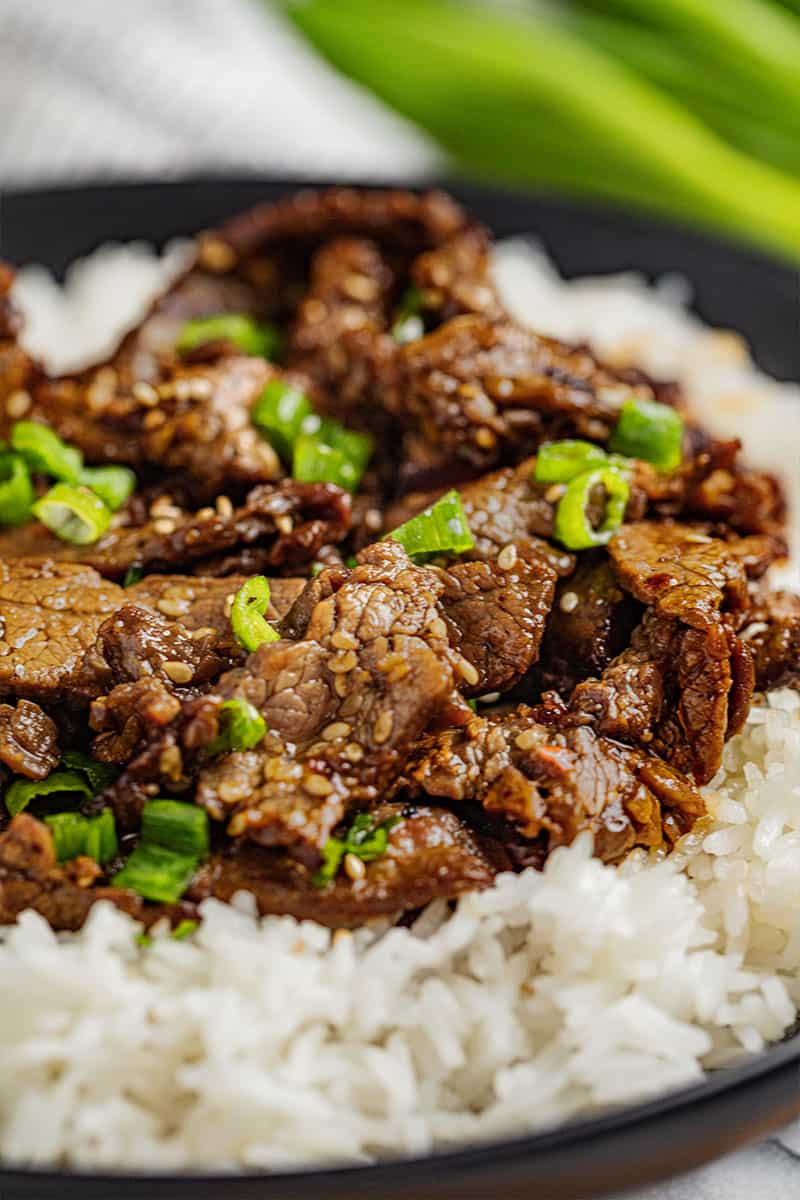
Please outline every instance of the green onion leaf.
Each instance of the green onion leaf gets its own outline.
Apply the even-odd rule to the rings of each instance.
[[[134,565],[128,568],[125,573],[123,580],[123,588],[127,588],[139,583],[144,576],[143,567]]]
[[[3,452],[0,456],[0,524],[17,525],[26,521],[31,517],[35,495],[28,468],[22,456]]]
[[[185,919],[180,921],[172,932],[171,936],[173,940],[184,940],[192,935],[196,931],[199,926],[197,920]]]
[[[121,769],[113,765],[96,761],[91,756],[80,750],[66,750],[62,757],[61,766],[71,770],[83,772],[87,778],[92,790],[92,795],[96,795],[108,788],[118,777]]]
[[[88,545],[97,541],[108,528],[111,520],[111,512],[99,497],[86,488],[59,482],[33,505],[33,512],[43,524],[62,540],[77,545]]]
[[[200,857],[208,853],[209,845],[209,832],[208,815],[205,810],[192,803],[165,799],[156,799],[146,803],[143,808],[141,830],[143,844],[160,846],[174,852]]]
[[[123,466],[109,465],[84,468],[80,475],[80,483],[87,487],[97,495],[111,511],[116,511],[123,506],[136,488],[136,477],[133,471]]]
[[[49,427],[38,422],[30,421],[17,421],[12,428],[10,438],[11,447],[23,457],[32,471],[48,475],[56,479],[70,483],[78,483],[83,467],[83,456],[77,448],[68,445]]]
[[[112,882],[114,886],[132,890],[147,900],[166,903],[173,903],[179,900],[188,887],[197,868],[198,862],[197,856],[177,853],[162,846],[141,842],[132,852],[122,869],[114,875]]]
[[[653,463],[662,472],[674,471],[681,463],[683,423],[680,415],[673,407],[658,402],[632,398],[623,403],[619,420],[609,442],[609,447],[612,451]]]
[[[252,652],[262,644],[278,640],[280,635],[266,620],[264,616],[268,608],[270,596],[269,580],[262,576],[253,576],[236,593],[231,610],[231,623],[234,635],[246,651]]]
[[[595,444],[581,440],[563,440],[541,444],[537,453],[534,477],[536,483],[567,483],[580,474],[604,462],[606,458],[604,450]]]
[[[92,790],[84,776],[72,770],[62,771],[52,772],[45,780],[37,781],[17,779],[6,790],[4,798],[9,815],[13,817],[26,809],[31,802],[42,797],[63,793],[78,792],[89,798],[93,796]]]
[[[370,862],[382,856],[388,847],[389,832],[403,820],[400,816],[390,817],[376,826],[370,813],[360,813],[355,819],[343,838],[329,838],[322,849],[322,863],[312,878],[312,882],[315,887],[324,887],[334,879],[343,860],[348,854],[352,854],[364,862]]]
[[[269,381],[251,411],[251,421],[270,442],[281,457],[289,461],[296,440],[301,432],[304,420],[313,414],[311,403],[302,390],[276,378]]]
[[[215,755],[226,752],[251,749],[261,741],[266,731],[266,724],[260,712],[248,701],[242,698],[235,698],[225,702],[220,706],[219,715],[220,732],[208,747],[208,755]]]
[[[187,321],[182,328],[176,343],[176,350],[183,355],[204,344],[217,341],[231,342],[245,355],[274,359],[278,356],[281,344],[280,334],[276,327],[266,323],[260,324],[248,315],[237,313],[225,313]]]
[[[629,482],[617,468],[600,467],[580,475],[570,482],[556,509],[554,537],[570,550],[581,550],[607,544],[622,523],[630,492]],[[593,498],[592,493],[595,488],[605,489],[604,513],[602,521],[597,528],[593,527],[589,511]]]
[[[459,494],[455,491],[450,491],[433,504],[387,535],[402,544],[410,556],[429,555],[440,553],[461,553],[472,548],[474,541],[461,502]]]

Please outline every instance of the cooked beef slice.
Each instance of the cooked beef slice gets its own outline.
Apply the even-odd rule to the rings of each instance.
[[[110,692],[95,699],[90,707],[90,726],[96,733],[91,752],[99,761],[121,765],[127,764],[140,748],[144,734],[151,730],[160,730],[172,723],[181,713],[181,695],[160,676],[143,674],[133,682],[122,682],[113,687]]]
[[[189,480],[196,499],[212,498],[227,488],[252,486],[279,478],[283,472],[276,452],[250,422],[250,410],[269,380],[280,373],[263,359],[230,355],[211,363],[174,367],[154,383],[120,381],[115,366],[107,364],[80,375],[44,381],[37,389],[31,415],[46,422],[66,441],[79,447],[90,462],[125,463],[140,471],[149,468],[180,472]]]
[[[471,668],[448,644],[447,629],[437,604],[444,588],[439,574],[429,568],[414,566],[398,544],[389,542],[363,550],[354,570],[324,572],[314,584],[323,594],[310,613],[302,640],[261,645],[249,658],[246,667],[226,674],[215,689],[224,700],[241,695],[261,710],[269,730],[257,750],[234,753],[201,771],[195,798],[217,819],[226,819],[232,836],[247,836],[266,845],[288,845],[313,863],[327,837],[349,809],[374,803],[393,780],[414,741],[451,698],[455,671]]]
[[[48,827],[25,812],[15,817],[0,837],[0,925],[13,923],[23,911],[31,909],[41,914],[55,930],[75,931],[83,925],[94,903],[105,899],[148,926],[166,916],[174,925],[183,919],[197,916],[196,906],[185,901],[174,905],[146,904],[142,898],[130,891],[107,886],[96,886],[100,868],[93,860],[81,857],[63,866],[57,864],[52,838]]]
[[[756,687],[760,690],[789,686],[800,687],[800,596],[785,592],[775,592],[762,597],[749,615],[749,624],[742,632],[742,636],[753,655],[756,681]]]
[[[546,852],[570,842],[585,829],[594,833],[595,852],[606,861],[617,861],[635,846],[655,847],[675,841],[704,811],[703,799],[692,783],[655,756],[625,747],[600,736],[590,726],[551,726],[538,722],[534,710],[522,705],[515,712],[497,717],[474,716],[466,726],[421,739],[414,749],[395,792],[398,798],[429,798],[454,804],[477,803],[488,813],[509,821],[526,840],[541,839]]]
[[[508,315],[491,278],[490,267],[491,235],[484,227],[473,225],[461,231],[438,247],[419,256],[411,266],[411,282],[419,289],[422,308],[427,320],[440,323],[462,314],[480,314],[493,321],[504,320]]]
[[[101,624],[124,603],[124,592],[117,585],[106,580],[88,566],[46,560],[0,559],[0,694],[50,703],[85,698],[92,694],[92,685],[82,672],[85,651],[94,643]]]
[[[12,422],[28,414],[31,402],[28,389],[38,376],[38,369],[19,343],[19,338],[22,328],[22,319],[11,298],[11,293],[15,278],[15,270],[9,265],[0,259],[0,437],[5,437]]]
[[[0,761],[15,774],[38,780],[46,778],[56,767],[60,761],[59,736],[56,724],[37,704],[21,699],[13,706],[0,703]]]
[[[563,345],[510,322],[493,322],[482,316],[468,315],[454,318],[429,335],[399,348],[394,375],[383,397],[385,408],[444,459],[458,457],[484,468],[495,466],[507,450],[518,456],[531,452],[544,440],[574,435],[605,442],[616,424],[622,403],[633,396],[653,397],[648,387],[633,388],[599,366],[588,351]]]
[[[648,610],[626,649],[605,669],[600,679],[588,679],[578,685],[570,701],[570,711],[588,718],[600,734],[647,747],[701,783],[709,782],[720,766],[725,739],[738,730],[748,709],[753,689],[753,668],[750,654],[719,615],[713,612],[703,624],[693,627]]]
[[[551,612],[547,618],[538,664],[533,680],[540,691],[555,690],[567,698],[577,683],[589,676],[599,674],[626,645],[640,613],[639,605],[620,588],[604,550],[582,555],[574,573],[559,582]]]
[[[491,884],[495,870],[477,838],[457,815],[444,809],[381,804],[371,814],[376,825],[386,820],[401,817],[400,823],[390,831],[387,852],[375,861],[365,864],[364,878],[350,880],[342,870],[334,882],[321,889],[312,883],[312,871],[290,855],[239,840],[212,857],[207,865],[201,868],[189,894],[196,901],[209,895],[228,902],[240,889],[252,893],[261,914],[287,914],[335,927],[356,927],[371,919],[418,909],[437,898],[452,899],[467,891],[481,890]]]
[[[501,561],[461,563],[443,571],[444,589],[440,601],[451,645],[466,659],[476,673],[463,686],[464,695],[478,696],[496,691],[505,692],[518,681],[537,659],[547,616],[552,604],[557,576],[552,566],[544,559],[531,556],[522,557],[512,545]]]
[[[121,579],[131,566],[152,572],[168,572],[192,569],[199,575],[218,576],[261,573],[296,567],[316,559],[325,548],[342,540],[350,530],[352,509],[350,496],[336,485],[324,483],[299,483],[288,479],[277,485],[264,485],[250,491],[244,503],[236,508],[225,498],[218,498],[217,505],[193,512],[168,506],[142,523],[126,524],[126,515],[93,545],[78,547],[62,542],[34,523],[30,537],[23,526],[22,546],[61,560],[84,562],[110,578]],[[0,554],[14,553],[15,537],[0,538]]]

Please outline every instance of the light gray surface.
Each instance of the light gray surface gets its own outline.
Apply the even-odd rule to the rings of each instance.
[[[413,177],[435,168],[441,160],[427,139],[381,108],[311,56],[273,12],[248,0],[137,0],[136,5],[109,0],[0,0],[0,185],[95,177],[180,175],[205,169],[248,169],[336,177]],[[796,1126],[782,1138],[739,1153],[673,1182],[630,1194],[636,1200],[799,1200],[800,1186],[800,1127]]]

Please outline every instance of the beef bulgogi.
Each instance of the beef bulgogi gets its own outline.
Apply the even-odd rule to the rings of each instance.
[[[489,885],[498,871],[542,865],[551,852],[589,830],[599,857],[616,864],[634,848],[670,848],[706,812],[700,787],[716,774],[726,741],[743,726],[755,690],[800,683],[800,601],[767,591],[765,572],[785,551],[781,487],[741,462],[739,443],[715,441],[692,420],[690,401],[675,384],[603,365],[586,346],[565,345],[522,326],[508,315],[491,278],[491,235],[445,194],[328,189],[265,205],[197,237],[192,263],[106,361],[69,377],[51,377],[23,348],[10,266],[0,265],[0,923],[33,907],[60,930],[80,927],[96,900],[108,900],[145,922],[196,920],[201,900],[251,891],[262,913],[289,913],[339,927],[400,914]]]

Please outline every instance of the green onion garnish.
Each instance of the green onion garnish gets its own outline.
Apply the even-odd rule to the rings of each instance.
[[[133,471],[123,466],[109,465],[84,468],[80,475],[80,483],[95,493],[111,511],[116,511],[123,506],[136,487],[136,477]]]
[[[266,620],[264,616],[268,608],[270,597],[269,581],[264,576],[254,576],[241,586],[235,596],[231,610],[231,623],[234,634],[242,647],[251,653],[262,644],[278,640],[280,635]]]
[[[18,421],[13,425],[10,437],[11,447],[23,457],[32,471],[48,475],[56,479],[69,483],[78,483],[83,467],[83,456],[77,448],[68,445],[49,427],[34,421]]]
[[[534,476],[535,483],[567,483],[577,476],[604,462],[606,458],[604,449],[587,441],[570,439],[542,444],[537,452]]]
[[[618,469],[613,467],[601,467],[582,474],[570,482],[556,509],[554,537],[570,550],[581,550],[606,544],[622,523],[630,492],[629,482]],[[603,519],[597,528],[592,525],[589,512],[593,488],[604,488],[606,496]]]
[[[141,830],[142,844],[156,845],[178,853],[200,857],[208,853],[209,843],[208,815],[205,810],[192,803],[166,799],[156,799],[146,803],[143,808]]]
[[[114,813],[112,809],[106,808],[97,817],[88,819],[87,826],[86,844],[84,853],[93,858],[101,864],[107,863],[117,857],[119,850]]]
[[[329,838],[322,849],[322,864],[312,878],[312,883],[317,887],[324,887],[334,879],[345,856],[351,854],[365,862],[370,862],[382,856],[387,849],[389,833],[403,819],[399,816],[391,817],[376,826],[373,825],[373,819],[369,813],[361,813],[355,819],[343,838]]]
[[[438,501],[397,528],[387,535],[401,543],[410,556],[429,555],[440,553],[460,553],[473,548],[474,542],[458,493],[453,490],[441,497]]]
[[[0,524],[17,525],[27,521],[31,516],[35,495],[28,468],[22,456],[3,452],[0,456]]]
[[[653,463],[661,472],[674,471],[681,464],[683,424],[681,416],[673,407],[653,401],[631,398],[623,404],[619,420],[609,442],[609,448],[618,453]]]
[[[184,354],[204,344],[217,341],[232,342],[242,353],[250,356],[274,359],[279,355],[281,339],[279,332],[273,325],[257,323],[251,316],[237,313],[225,313],[187,321],[182,328],[176,343],[177,352]]]
[[[86,488],[59,482],[33,505],[33,514],[61,540],[77,545],[88,545],[97,541],[108,528],[111,520],[111,512],[99,497]]]
[[[61,766],[74,771],[79,771],[85,774],[92,789],[92,794],[96,795],[108,788],[117,778],[121,769],[115,766],[94,760],[91,756],[80,750],[66,750],[62,757]]]
[[[184,940],[189,937],[197,930],[199,926],[197,920],[185,919],[180,921],[172,932],[171,937],[174,940]]]
[[[304,419],[301,433],[295,440],[293,458],[293,477],[302,482],[332,482],[351,492],[356,492],[374,447],[373,439],[367,434],[346,428],[337,422],[313,414]]]
[[[114,814],[111,809],[106,809],[95,818],[87,818],[80,813],[69,811],[48,815],[44,819],[51,832],[58,862],[65,862],[84,854],[102,864],[113,860],[119,853]]]
[[[421,338],[425,331],[424,324],[421,316],[422,300],[422,295],[419,289],[412,285],[406,291],[398,309],[396,317],[391,329],[392,336],[397,343],[404,344]]]
[[[290,460],[295,441],[301,432],[304,420],[313,414],[312,405],[303,391],[279,379],[271,379],[251,410],[251,421],[271,443],[279,455],[286,460]]]
[[[77,772],[70,770],[62,771],[58,770],[50,774],[46,779],[39,781],[16,779],[6,790],[4,798],[9,815],[13,817],[26,809],[30,803],[38,798],[61,793],[78,792],[90,798],[94,794],[85,777]]]
[[[134,565],[128,568],[125,573],[122,586],[125,588],[131,587],[141,581],[144,576],[144,571],[142,567]]]
[[[197,856],[177,853],[159,845],[142,842],[132,851],[124,866],[112,879],[113,886],[132,890],[147,900],[174,904],[181,897],[190,883],[198,864]]]
[[[250,749],[259,743],[266,732],[266,724],[260,712],[248,701],[242,698],[235,698],[223,703],[219,710],[219,718],[220,732],[208,747],[209,756],[232,751],[238,751]]]

